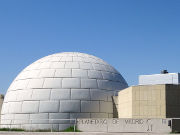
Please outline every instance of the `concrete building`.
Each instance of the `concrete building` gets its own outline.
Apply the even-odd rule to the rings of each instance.
[[[73,119],[86,118],[88,119],[93,118],[101,119],[102,118],[139,118],[143,119],[154,118],[180,118],[180,73],[168,73],[163,70],[163,74],[147,75],[143,75],[139,76],[139,85],[128,87],[128,84],[118,71],[101,59],[91,55],[73,52],[67,52],[65,53],[61,53],[50,55],[36,61],[27,67],[17,76],[8,89],[3,102],[3,95],[0,100],[0,110],[2,104],[1,117],[1,127],[5,127],[29,129],[47,129],[62,130],[70,127],[74,123]],[[106,120],[111,122],[112,119]],[[124,121],[123,120],[116,120],[118,121]],[[118,91],[118,97],[116,94]]]
[[[118,93],[118,117],[121,118],[180,118],[180,85],[166,84],[163,84],[159,85],[149,85],[133,86],[123,90]]]
[[[69,119],[83,118],[113,118],[113,108],[112,97],[115,92],[128,87],[127,83],[118,71],[108,64],[102,60],[94,56],[86,54],[80,53],[68,52],[66,53],[61,53],[50,55],[41,59],[36,61],[24,69],[15,79],[10,86],[6,93],[1,113],[1,123],[5,127],[10,126],[6,124],[11,124],[11,127],[19,128],[23,128],[44,129],[50,129],[53,123],[53,129],[60,130],[68,128],[71,124],[72,121],[69,121]]]
[[[121,118],[180,118],[180,90],[179,77],[179,73],[168,73],[164,74],[146,75],[141,75],[139,78],[139,85],[137,86],[132,86],[120,91],[117,98],[116,98],[118,117]]]

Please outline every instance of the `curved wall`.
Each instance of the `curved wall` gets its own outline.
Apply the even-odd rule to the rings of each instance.
[[[47,56],[37,61],[30,65],[21,72],[15,79],[12,83],[7,92],[4,102],[2,110],[2,116],[1,123],[5,125],[6,124],[11,124],[11,127],[22,128],[28,129],[30,125],[35,129],[47,129],[51,128],[51,124],[53,123],[53,128],[57,130],[61,130],[66,128],[70,126],[72,121],[66,120],[56,120],[59,119],[92,118],[112,118],[113,116],[112,96],[116,90],[120,90],[128,86],[126,82],[118,71],[117,71],[111,66],[102,60],[94,56],[86,54],[80,53],[74,53],[71,52],[67,53],[60,53]],[[55,119],[53,122],[51,119]]]

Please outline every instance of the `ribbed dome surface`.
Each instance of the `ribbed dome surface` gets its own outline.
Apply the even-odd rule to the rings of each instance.
[[[47,56],[43,58],[38,60],[27,67],[20,73],[12,83],[8,90],[3,104],[2,111],[1,124],[7,124],[10,122],[2,119],[12,119],[12,126],[20,128],[29,128],[30,125],[37,129],[47,129],[51,127],[51,123],[54,123],[53,128],[61,130],[71,125],[68,121],[56,121],[52,122],[39,119],[62,119],[85,118],[93,118],[97,117],[102,118],[113,117],[112,96],[115,90],[120,90],[128,86],[126,82],[123,78],[118,71],[117,71],[111,66],[102,60],[94,56],[82,53],[70,52],[66,52],[64,53],[59,53]],[[25,121],[17,121],[22,118]],[[31,120],[31,124],[26,120]]]

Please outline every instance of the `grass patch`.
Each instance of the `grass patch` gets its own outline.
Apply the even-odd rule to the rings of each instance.
[[[0,128],[0,131],[26,131],[24,129],[14,128]]]
[[[42,129],[32,130],[28,130],[15,128],[0,128],[0,131],[18,131],[31,132],[51,132],[51,131],[50,129]],[[54,132],[56,131],[52,131],[53,132]]]
[[[74,127],[72,126],[66,129],[61,131],[61,132],[82,132],[76,128],[75,127],[75,131],[74,131]]]
[[[180,131],[174,131],[169,134],[179,134],[180,132]]]
[[[0,131],[12,131],[23,132],[82,132],[76,128],[75,131],[74,131],[74,127],[72,126],[66,129],[61,131],[53,130],[51,131],[51,129],[42,129],[32,130],[28,130],[16,128],[0,128]]]
[[[29,132],[51,132],[51,130],[49,129],[39,129],[35,130],[29,130]]]

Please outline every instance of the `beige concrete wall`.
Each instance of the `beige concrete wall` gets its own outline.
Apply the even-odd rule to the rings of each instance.
[[[146,85],[142,86],[133,86],[126,89],[122,90],[118,93],[118,117],[121,118],[166,118],[166,108],[165,85]]]
[[[121,90],[118,94],[118,118],[132,118],[132,87],[128,87],[130,88],[127,88],[123,90]]]
[[[132,103],[132,118],[165,118],[166,116],[166,111],[165,92],[165,85],[148,85],[146,86],[138,86],[132,87],[133,98]]]

